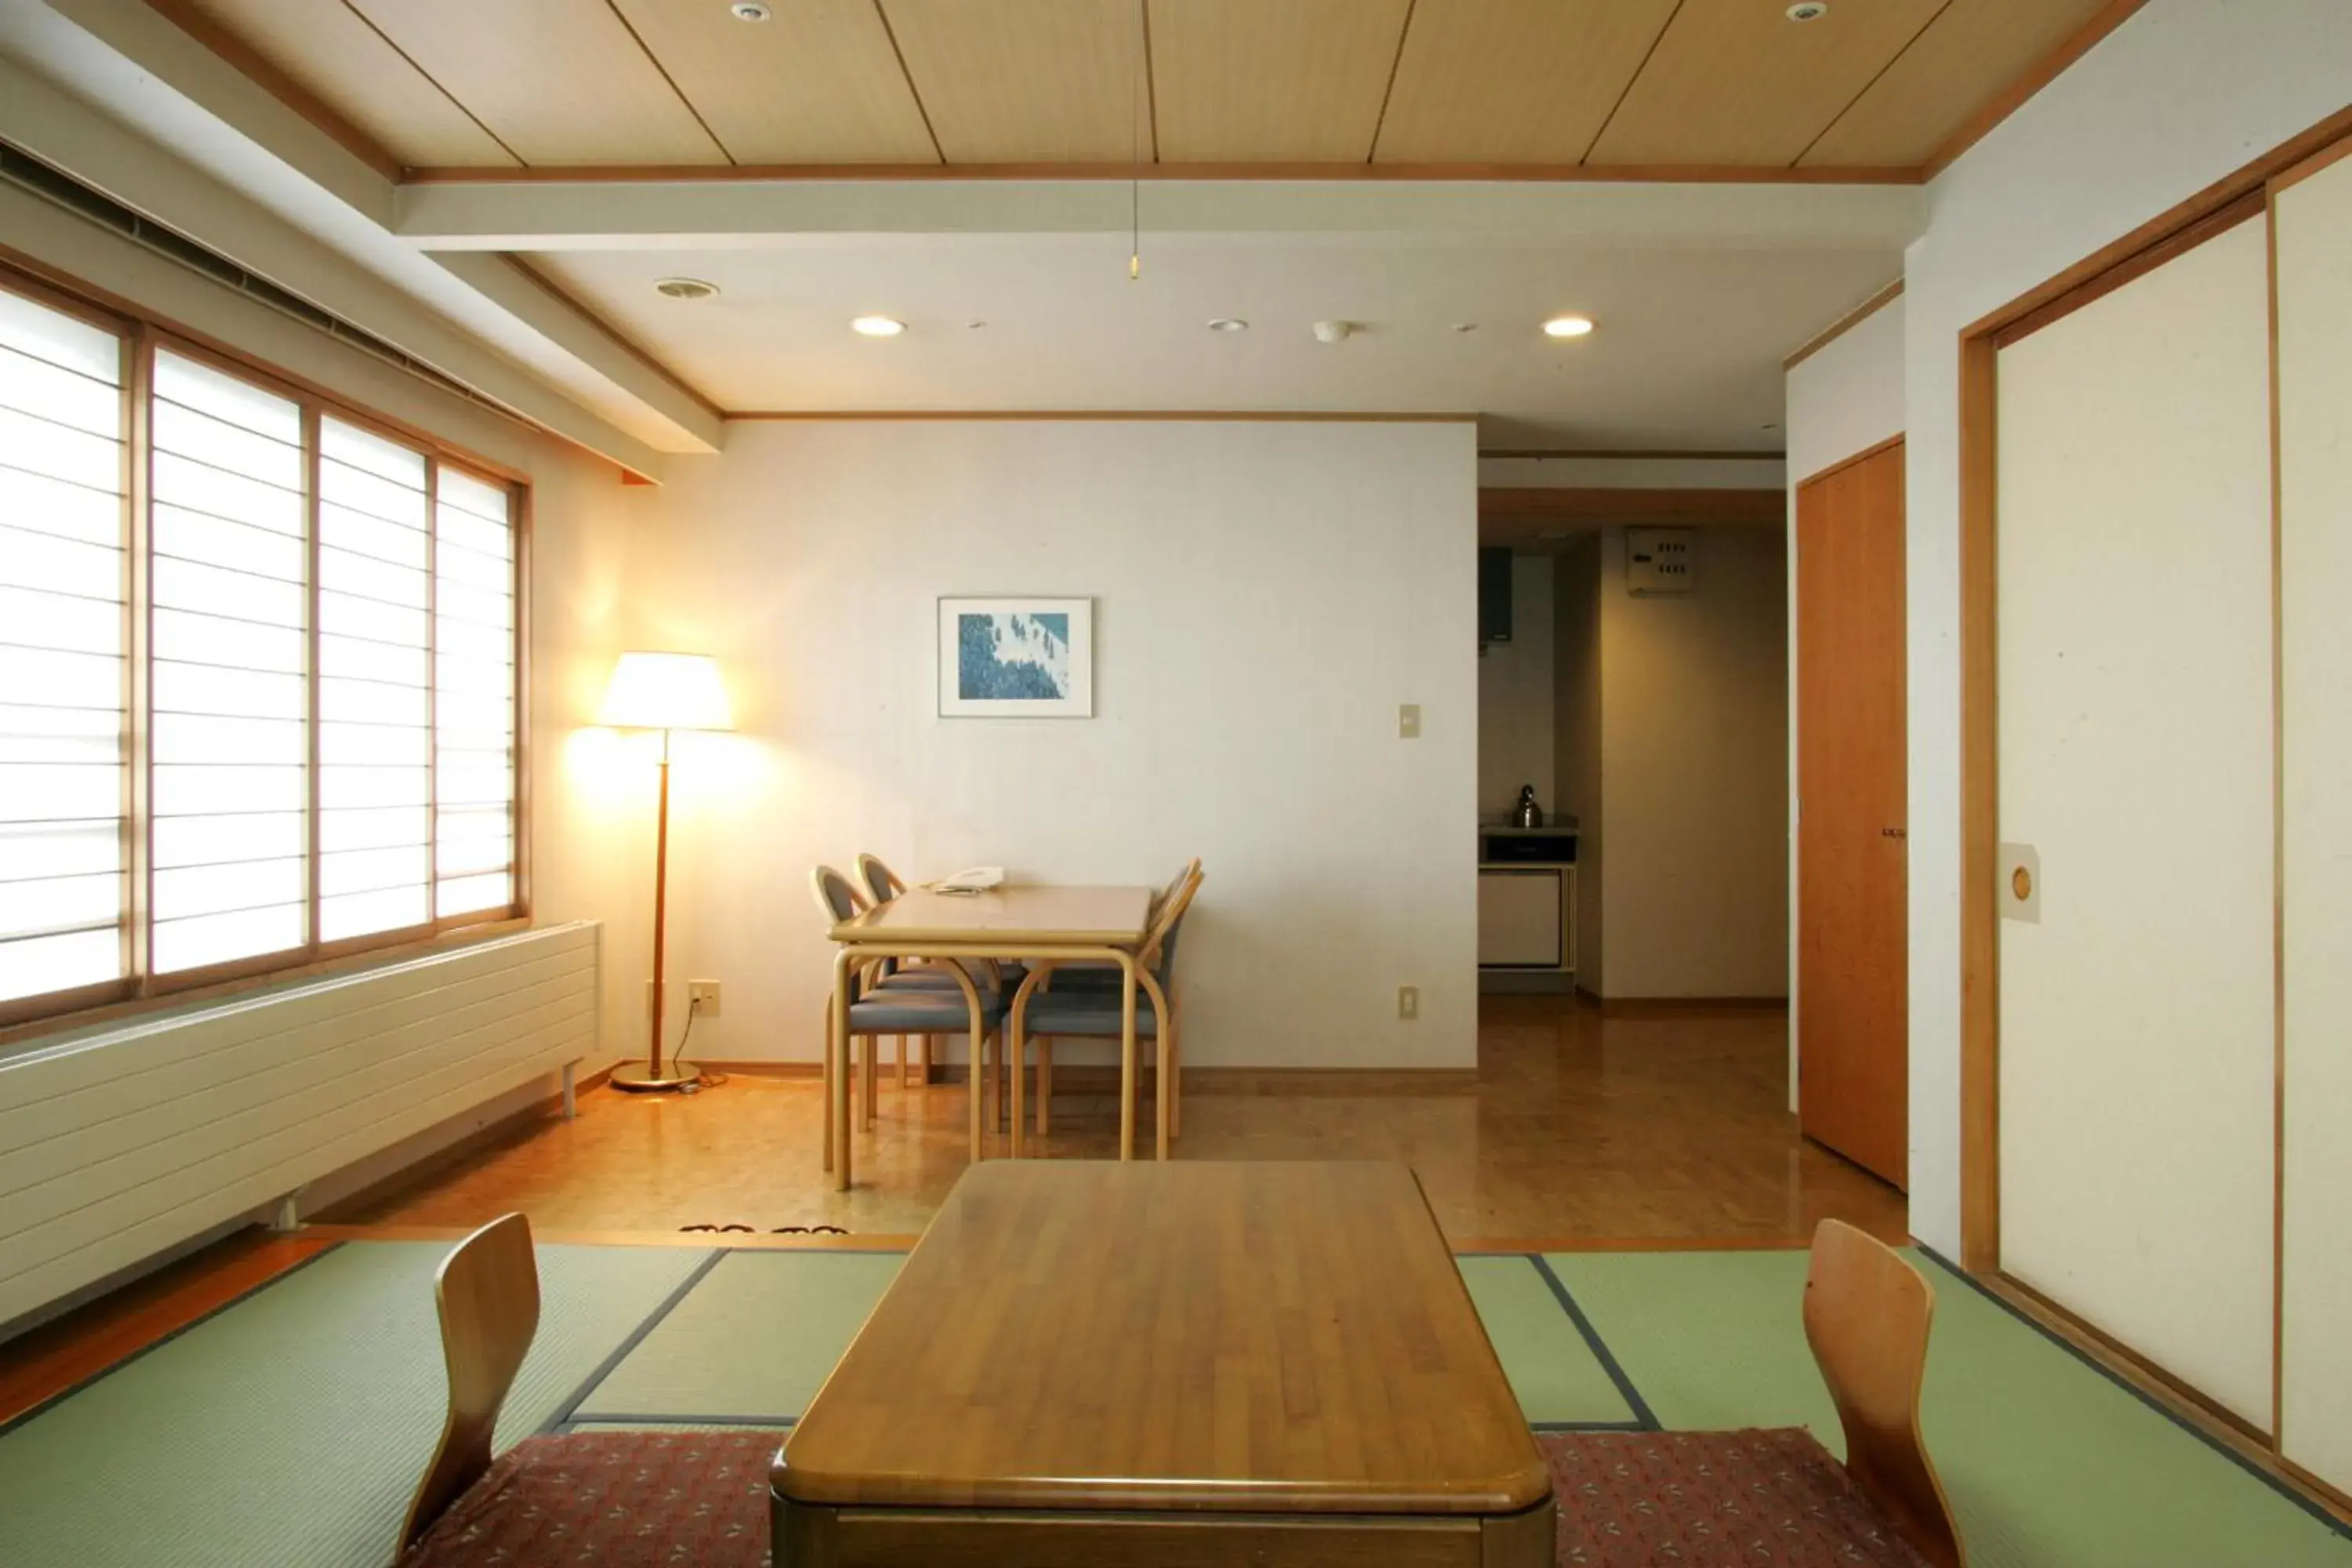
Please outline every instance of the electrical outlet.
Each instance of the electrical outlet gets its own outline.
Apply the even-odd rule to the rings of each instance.
[[[1399,738],[1408,740],[1418,739],[1422,731],[1422,711],[1419,704],[1402,704],[1399,710]]]
[[[1415,986],[1400,986],[1398,993],[1398,1016],[1401,1020],[1417,1020],[1419,1009],[1419,989]]]
[[[719,1015],[721,1003],[721,984],[714,980],[695,980],[688,983],[688,1002],[697,1016],[706,1021],[717,1018]]]

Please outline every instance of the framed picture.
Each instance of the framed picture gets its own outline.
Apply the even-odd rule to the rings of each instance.
[[[1087,598],[941,598],[939,603],[939,714],[950,717],[1092,717],[1092,600]]]

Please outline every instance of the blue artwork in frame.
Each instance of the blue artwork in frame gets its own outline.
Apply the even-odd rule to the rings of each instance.
[[[952,717],[1092,717],[1092,600],[1085,599],[944,598],[940,601],[939,655],[939,713]]]

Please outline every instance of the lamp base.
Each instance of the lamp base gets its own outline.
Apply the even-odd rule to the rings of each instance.
[[[656,1071],[641,1061],[617,1067],[608,1080],[614,1088],[628,1092],[643,1093],[683,1090],[699,1085],[703,1076],[699,1068],[688,1063],[672,1059],[661,1071]]]

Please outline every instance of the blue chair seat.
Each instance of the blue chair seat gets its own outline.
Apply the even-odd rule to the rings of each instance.
[[[1107,992],[1090,989],[1076,993],[1063,993],[1057,971],[1055,990],[1033,992],[1024,1014],[1024,1031],[1030,1037],[1076,1036],[1118,1037],[1121,1032],[1121,1003],[1116,988]],[[1136,1026],[1139,1037],[1157,1037],[1157,1016],[1150,994],[1139,986],[1137,993]]]
[[[850,1007],[850,1029],[855,1034],[960,1035],[970,1031],[970,1007],[961,994],[916,990],[887,990],[869,993]],[[992,992],[982,991],[980,1008],[982,1030],[993,1029],[1008,1011],[1003,997]]]

